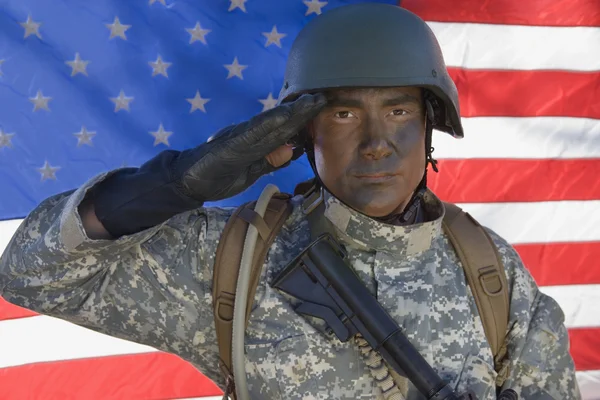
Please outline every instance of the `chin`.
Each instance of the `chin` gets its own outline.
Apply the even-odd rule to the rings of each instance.
[[[400,201],[402,196],[398,195],[404,191],[395,185],[357,185],[353,181],[354,185],[349,184],[345,185],[333,185],[328,190],[345,204],[361,213],[373,218],[384,217],[395,212],[401,204]]]
[[[355,203],[356,205],[355,209],[366,215],[376,218],[384,217],[396,213],[403,203],[403,197],[398,195],[402,191],[389,188],[386,190],[371,191],[371,199],[356,199]]]

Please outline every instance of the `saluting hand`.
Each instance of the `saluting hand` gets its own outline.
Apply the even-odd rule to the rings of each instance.
[[[325,95],[319,94],[305,94],[293,102],[283,104],[260,114],[245,122],[222,129],[205,143],[195,148],[181,152],[173,164],[171,171],[173,177],[179,181],[178,188],[184,194],[202,202],[219,200],[231,197],[245,190],[263,175],[267,174],[286,164],[292,158],[293,148],[286,143],[295,136],[319,113],[326,103]]]

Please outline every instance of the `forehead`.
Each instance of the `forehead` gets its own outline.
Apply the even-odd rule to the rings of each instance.
[[[358,88],[335,88],[326,90],[325,93],[328,99],[352,99],[375,98],[379,98],[383,99],[399,97],[403,96],[416,98],[417,100],[421,100],[422,95],[422,91],[421,87],[409,86],[407,87],[380,87]]]

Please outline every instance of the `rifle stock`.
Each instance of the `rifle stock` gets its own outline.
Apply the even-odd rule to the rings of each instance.
[[[340,340],[345,342],[359,332],[374,350],[378,351],[386,362],[399,373],[407,377],[419,391],[429,400],[476,400],[471,393],[459,395],[442,380],[406,337],[399,326],[369,291],[345,260],[345,252],[330,234],[323,234],[294,259],[274,280],[272,286],[298,299],[300,303],[296,309],[297,313],[311,316],[323,319]]]

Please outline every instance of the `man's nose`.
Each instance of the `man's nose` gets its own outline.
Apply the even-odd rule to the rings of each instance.
[[[388,134],[385,125],[379,121],[372,120],[365,125],[362,137],[362,141],[360,147],[360,153],[363,157],[374,160],[385,158],[392,154],[393,149],[389,142]]]

